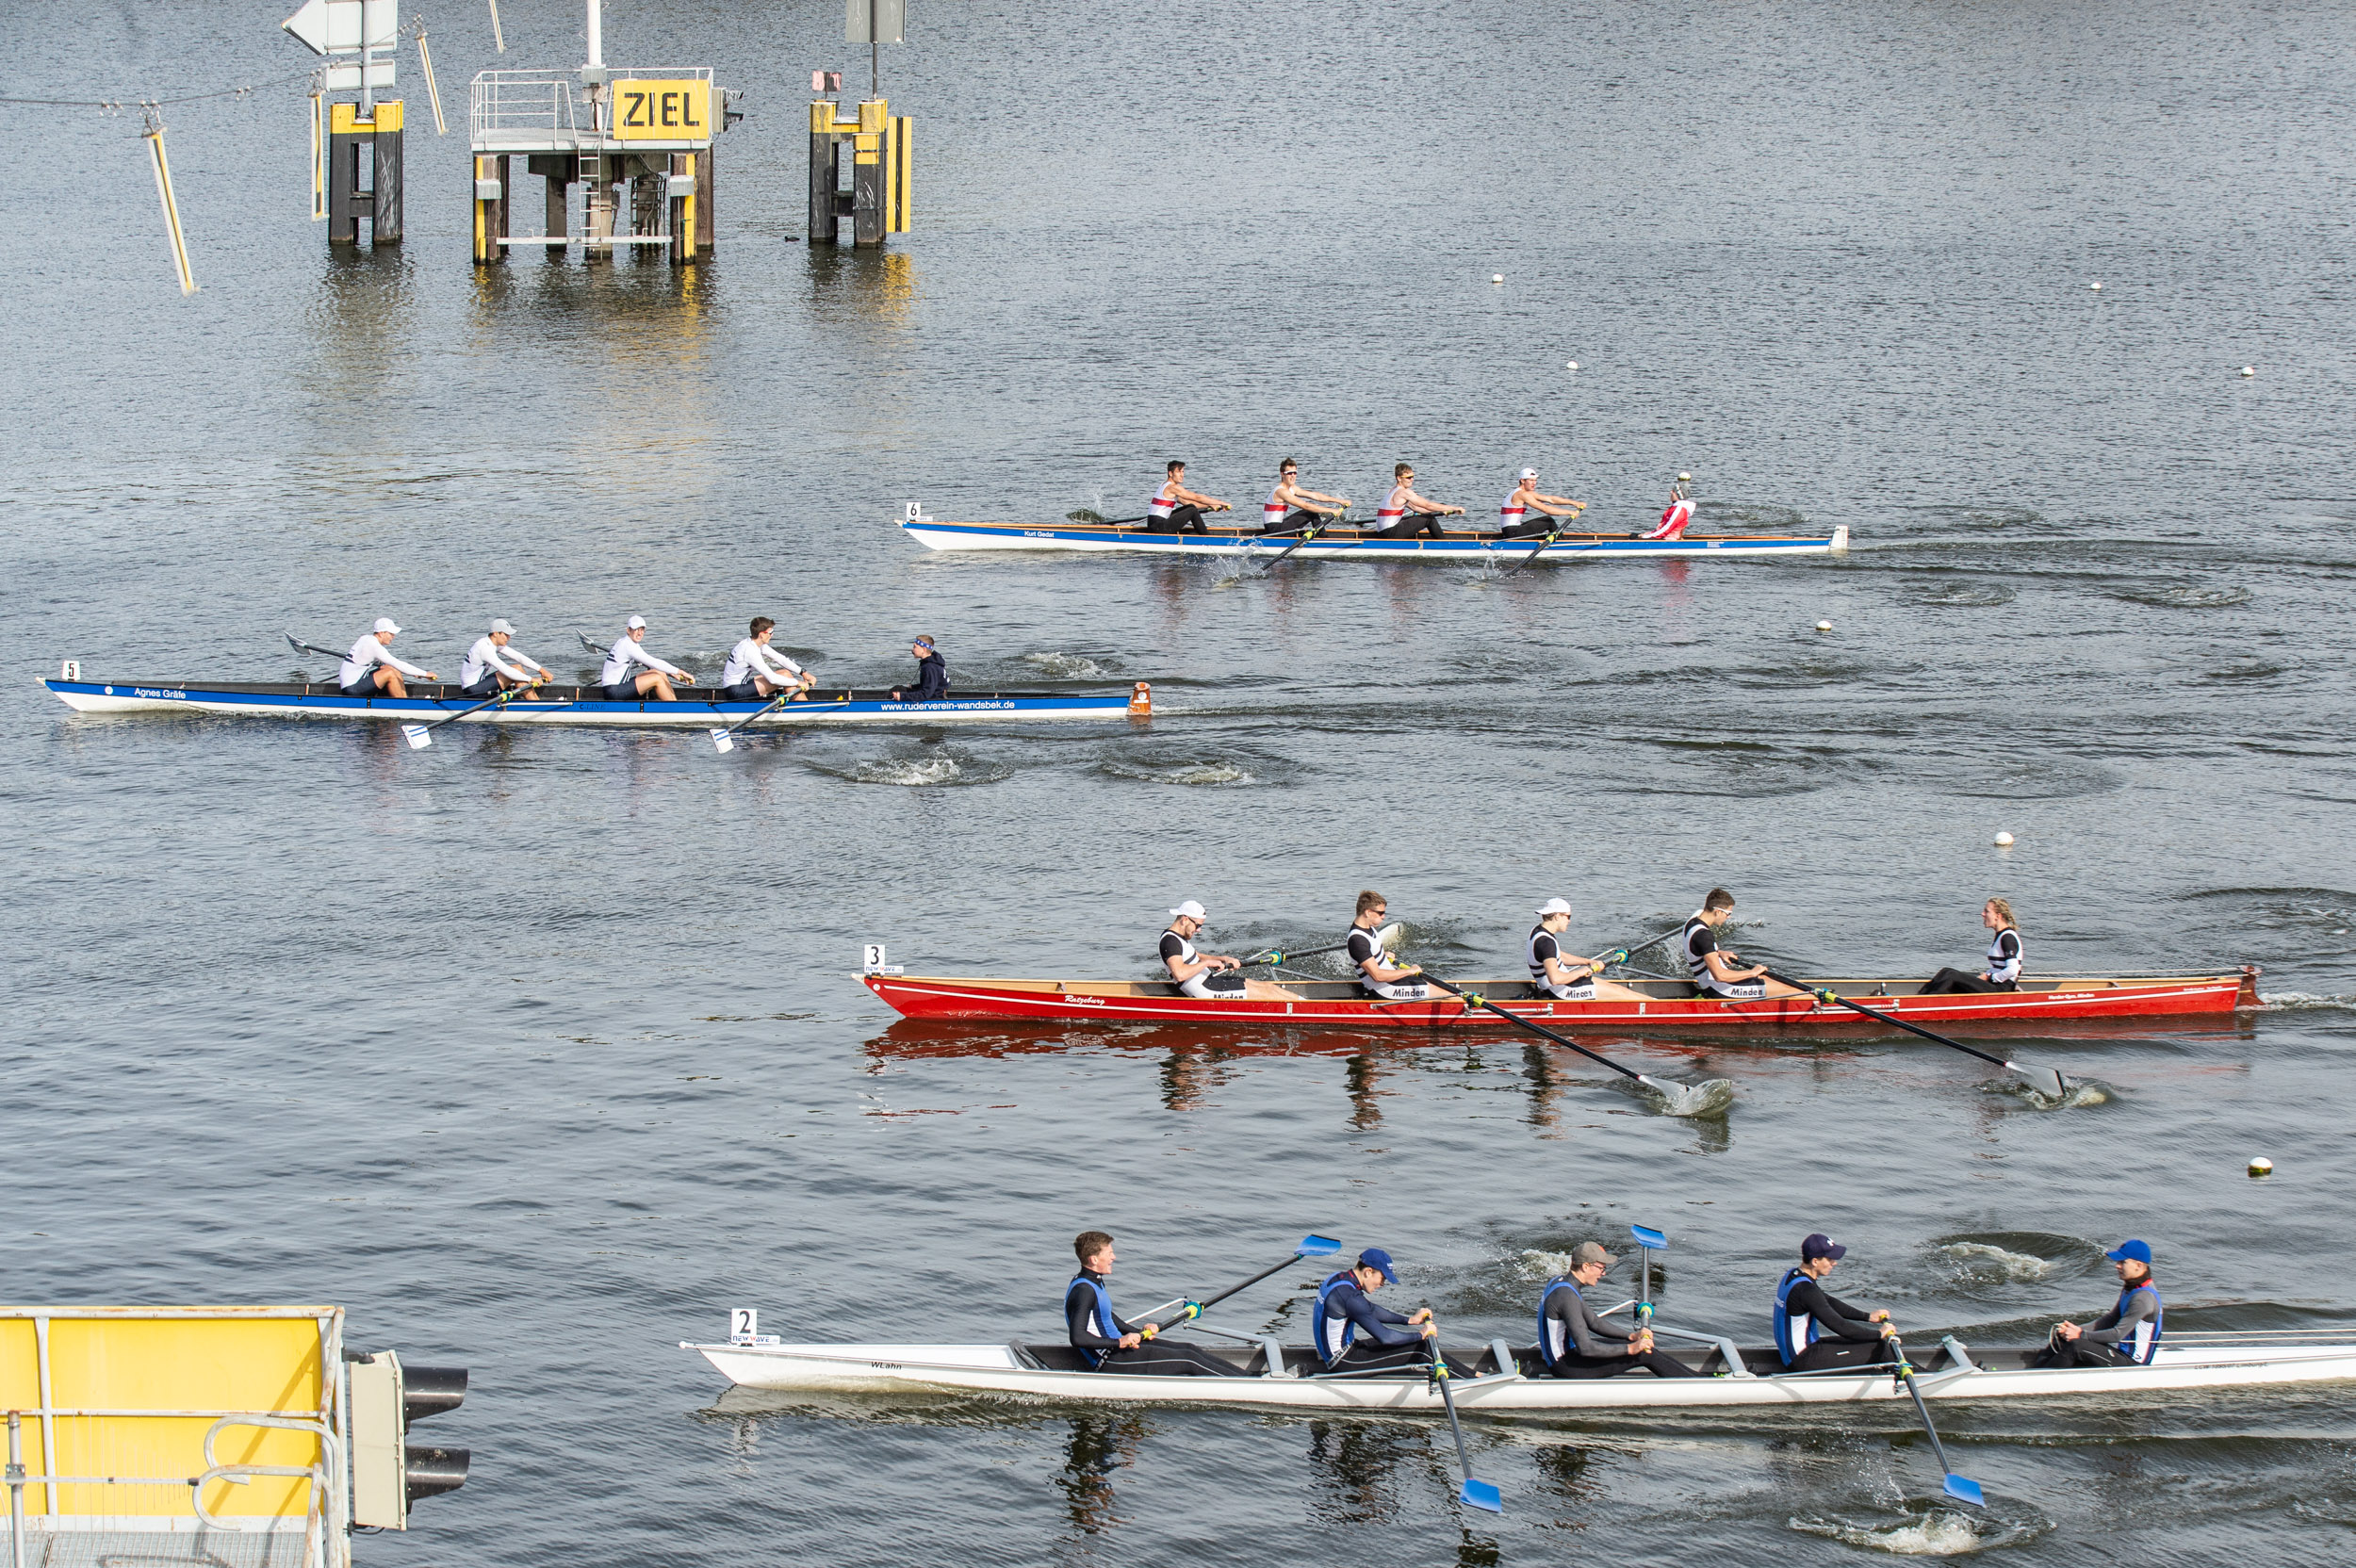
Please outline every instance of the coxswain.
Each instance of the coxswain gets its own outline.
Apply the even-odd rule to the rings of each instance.
[[[1188,490],[1183,482],[1186,466],[1183,460],[1171,460],[1166,466],[1166,481],[1148,504],[1147,532],[1207,532],[1203,517],[1204,512],[1225,512],[1233,509],[1227,501]]]
[[[1437,1331],[1429,1307],[1403,1315],[1377,1305],[1371,1298],[1384,1283],[1396,1283],[1395,1265],[1388,1252],[1381,1249],[1366,1249],[1351,1267],[1334,1272],[1319,1283],[1313,1316],[1317,1352],[1329,1372],[1352,1372],[1382,1369],[1414,1370],[1432,1364],[1423,1342],[1435,1338]],[[1464,1375],[1451,1361],[1451,1374]]]
[[[1537,910],[1539,922],[1527,938],[1527,957],[1532,996],[1544,995],[1564,1000],[1593,1000],[1595,995],[1595,977],[1606,966],[1604,961],[1563,953],[1559,939],[1570,923],[1573,911],[1567,902],[1558,897],[1548,901]]]
[[[396,698],[407,697],[402,675],[422,679],[438,679],[435,674],[410,664],[389,652],[389,645],[401,629],[390,617],[378,617],[370,632],[358,639],[338,668],[337,684],[343,695],[367,698],[381,694]]]
[[[528,690],[552,678],[552,673],[510,644],[515,633],[512,625],[503,619],[493,619],[485,635],[478,639],[467,651],[460,675],[461,695],[485,699],[507,690]]]
[[[1376,940],[1376,934],[1387,914],[1387,900],[1379,892],[1365,890],[1357,897],[1357,914],[1346,936],[1345,948],[1364,989],[1388,1001],[1416,1001],[1428,999],[1430,988],[1416,979],[1422,972],[1418,965],[1396,968],[1386,964],[1383,952]]]
[[[1669,501],[1655,529],[1642,535],[1644,539],[1652,541],[1672,540],[1680,537],[1693,519],[1693,509],[1687,488],[1691,476],[1681,472],[1672,485]]]
[[[1191,940],[1207,925],[1207,912],[1199,902],[1188,900],[1170,911],[1170,922],[1159,939],[1159,956],[1169,974],[1183,994],[1200,999],[1241,999],[1249,984],[1240,973],[1241,961],[1230,956],[1198,953]]]
[[[607,700],[636,701],[651,695],[663,701],[677,701],[671,681],[695,684],[694,675],[649,653],[643,645],[647,623],[642,615],[633,614],[627,620],[625,634],[611,645],[597,679]],[[647,665],[646,672],[632,675],[633,665]]]
[[[1100,1231],[1087,1231],[1073,1240],[1079,1269],[1066,1289],[1065,1311],[1070,1342],[1088,1369],[1137,1375],[1234,1376],[1237,1370],[1198,1346],[1158,1340],[1159,1325],[1151,1322],[1133,1324],[1113,1313],[1107,1281],[1116,1260],[1112,1235]]]
[[[1560,532],[1553,525],[1554,521],[1575,519],[1587,504],[1571,498],[1544,494],[1536,489],[1537,470],[1527,466],[1519,472],[1516,484],[1499,507],[1499,539]],[[1532,510],[1543,514],[1535,519],[1530,516]]]
[[[717,695],[726,701],[765,701],[790,690],[801,701],[815,678],[789,658],[769,647],[776,623],[771,617],[758,616],[749,621],[749,635],[734,645],[724,668]]]
[[[1804,996],[1808,993],[1768,979],[1765,966],[1743,966],[1740,954],[1718,947],[1716,934],[1730,917],[1736,900],[1724,887],[1710,890],[1702,906],[1685,923],[1678,952],[1698,995],[1731,1000],[1755,1000],[1770,996]]]
[[[2021,970],[2021,942],[2008,900],[1990,897],[1983,906],[1982,923],[1995,935],[1987,953],[1987,967],[1978,976],[1950,968],[1943,968],[1920,990],[1922,995],[2017,991]]]
[[[1344,515],[1350,503],[1348,499],[1309,490],[1298,485],[1298,463],[1289,457],[1280,464],[1280,479],[1263,502],[1262,534],[1297,532]]]
[[[1775,1348],[1786,1368],[1796,1373],[1896,1362],[1895,1331],[1887,1310],[1862,1311],[1830,1295],[1820,1284],[1847,1250],[1822,1233],[1810,1233],[1800,1246],[1801,1265],[1785,1272],[1775,1293],[1772,1315]]]
[[[1550,1376],[1565,1379],[1603,1379],[1643,1367],[1660,1378],[1686,1378],[1703,1375],[1656,1348],[1648,1325],[1626,1333],[1606,1325],[1585,1299],[1584,1291],[1596,1285],[1615,1262],[1600,1244],[1591,1241],[1579,1244],[1572,1253],[1573,1268],[1547,1282],[1542,1291],[1538,1311],[1538,1352]]]
[[[907,687],[895,689],[891,693],[891,701],[928,702],[945,700],[950,690],[945,663],[931,636],[920,636],[913,640],[910,650],[919,662],[916,680]]]
[[[1375,536],[1387,538],[1443,537],[1439,517],[1449,515],[1463,516],[1464,508],[1441,503],[1421,496],[1413,489],[1415,471],[1410,464],[1395,464],[1395,484],[1377,510]]]
[[[2086,1326],[2065,1320],[2053,1329],[2047,1348],[2030,1364],[2038,1367],[2096,1367],[2151,1364],[2162,1338],[2163,1304],[2152,1274],[2151,1247],[2140,1239],[2129,1239],[2104,1255],[2113,1262],[2122,1288],[2115,1305],[2100,1317]]]

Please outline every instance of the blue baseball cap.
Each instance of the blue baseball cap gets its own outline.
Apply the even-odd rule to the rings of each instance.
[[[2104,1254],[2113,1262],[2135,1261],[2150,1266],[2152,1260],[2151,1250],[2146,1242],[2138,1239],[2128,1239]]]
[[[1818,1232],[1810,1234],[1801,1243],[1800,1253],[1804,1263],[1819,1258],[1828,1258],[1836,1261],[1845,1256],[1846,1247],[1834,1242],[1826,1235]]]
[[[1380,1249],[1369,1249],[1361,1252],[1357,1260],[1358,1267],[1377,1269],[1387,1282],[1397,1282],[1393,1261],[1387,1251]]]

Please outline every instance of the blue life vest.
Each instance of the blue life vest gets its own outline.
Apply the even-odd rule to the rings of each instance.
[[[1327,1366],[1333,1366],[1353,1342],[1356,1326],[1355,1321],[1346,1317],[1341,1319],[1342,1329],[1338,1344],[1329,1348],[1327,1304],[1333,1291],[1344,1284],[1357,1288],[1352,1271],[1345,1269],[1334,1273],[1321,1282],[1317,1293],[1313,1324],[1316,1348]]]
[[[1550,1367],[1557,1364],[1548,1329],[1546,1303],[1557,1289],[1567,1289],[1583,1299],[1583,1294],[1570,1279],[1559,1277],[1549,1282],[1542,1293],[1537,1309],[1537,1346],[1540,1356],[1545,1364]],[[1576,1340],[1566,1342],[1565,1352],[1576,1350]]]
[[[2138,1364],[2150,1364],[2154,1358],[2162,1334],[2164,1306],[2154,1280],[2148,1275],[2144,1279],[2122,1289],[2116,1310],[2123,1320],[2131,1298],[2138,1291],[2150,1290],[2154,1298],[2154,1310],[2148,1339],[2138,1338],[2132,1348],[2123,1342],[2120,1347],[2121,1351]]]
[[[1806,1340],[1798,1345],[1793,1344],[1795,1321],[1789,1311],[1789,1295],[1797,1281],[1808,1278],[1800,1267],[1792,1267],[1782,1277],[1776,1291],[1773,1312],[1773,1325],[1775,1347],[1784,1365],[1790,1366],[1797,1355],[1820,1337],[1820,1330],[1812,1317],[1804,1315],[1796,1320],[1797,1325],[1804,1327]]]
[[[1072,1286],[1086,1285],[1094,1293],[1094,1311],[1098,1332],[1104,1337],[1117,1341],[1122,1336],[1112,1310],[1108,1293],[1103,1284],[1084,1274],[1076,1274],[1067,1289],[1067,1311]],[[1102,1365],[1101,1352],[1086,1347],[1074,1347],[1091,1370]]]

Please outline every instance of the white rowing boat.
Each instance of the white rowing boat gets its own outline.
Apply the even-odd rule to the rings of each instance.
[[[786,1392],[981,1394],[1093,1403],[1176,1404],[1337,1411],[1442,1411],[1439,1387],[1421,1373],[1342,1376],[1324,1374],[1313,1352],[1264,1341],[1229,1348],[1200,1347],[1234,1365],[1235,1376],[1156,1376],[1088,1371],[1067,1345],[781,1344],[740,1336],[722,1343],[682,1342],[739,1387]],[[1907,1396],[1889,1368],[1799,1374],[1783,1373],[1775,1352],[1655,1326],[1656,1335],[1693,1341],[1699,1348],[1671,1352],[1708,1377],[1660,1380],[1641,1370],[1606,1380],[1564,1380],[1538,1374],[1534,1349],[1513,1349],[1502,1341],[1447,1351],[1452,1364],[1469,1373],[1451,1380],[1456,1405],[1466,1412],[1631,1411],[1904,1402]],[[2237,1389],[2356,1380],[2356,1332],[2334,1331],[2169,1335],[2147,1365],[2038,1370],[2028,1365],[2035,1349],[1972,1350],[1951,1335],[1915,1371],[1924,1398],[1950,1401],[2095,1396],[2136,1396],[2188,1390]]]
[[[1526,564],[1558,566],[1599,560],[1751,558],[1839,555],[1849,550],[1849,531],[1844,525],[1821,535],[1685,535],[1671,539],[1649,539],[1640,535],[1565,532],[1546,544],[1544,535],[1508,538],[1471,531],[1449,531],[1439,538],[1392,539],[1346,528],[1319,533],[1305,542],[1290,534],[1265,535],[1250,528],[1213,526],[1202,533],[1153,532],[1137,528],[1064,522],[1047,526],[941,520],[916,515],[914,504],[900,525],[909,537],[934,551],[1007,550],[1253,559],[1267,559],[1287,550],[1294,561],[1326,560],[1509,567]]]

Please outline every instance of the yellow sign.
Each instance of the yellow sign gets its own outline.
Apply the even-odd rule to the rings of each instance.
[[[702,79],[624,80],[613,82],[614,111],[614,137],[616,141],[707,142],[711,139],[710,82]]]

